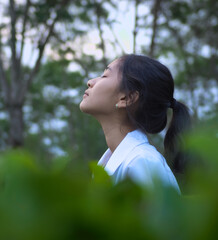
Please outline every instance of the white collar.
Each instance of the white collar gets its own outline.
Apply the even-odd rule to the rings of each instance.
[[[111,152],[109,148],[107,150],[101,158],[98,163],[98,165],[100,165],[104,166],[104,163],[107,161],[105,168],[104,168],[109,175],[113,175],[114,173],[120,165],[126,158],[128,155],[132,150],[134,148],[138,145],[142,144],[143,143],[148,143],[148,140],[145,134],[140,130],[135,130],[133,131],[128,133],[123,140],[122,140],[113,153]]]

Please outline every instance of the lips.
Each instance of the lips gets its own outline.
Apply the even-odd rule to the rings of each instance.
[[[86,90],[83,96],[83,98],[90,96],[89,95]]]

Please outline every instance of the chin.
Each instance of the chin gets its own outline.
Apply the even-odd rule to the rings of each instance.
[[[83,101],[82,101],[79,106],[80,110],[85,113],[89,113],[87,106],[86,107]]]
[[[84,109],[82,101],[79,106],[80,109],[83,113],[84,111]]]

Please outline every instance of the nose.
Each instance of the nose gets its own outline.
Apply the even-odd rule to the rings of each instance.
[[[90,87],[91,87],[90,80],[87,82],[87,86]]]
[[[93,81],[92,80],[94,79],[90,79],[89,81],[88,79],[87,85],[88,87],[92,87],[93,85]]]

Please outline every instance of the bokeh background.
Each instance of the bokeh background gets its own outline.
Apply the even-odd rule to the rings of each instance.
[[[87,79],[101,75],[104,69],[111,61],[125,53],[133,53],[144,54],[158,59],[169,67],[173,74],[176,86],[175,97],[190,106],[194,122],[204,121],[216,117],[218,110],[218,66],[217,48],[218,22],[218,3],[214,0],[187,1],[183,0],[123,0],[119,1],[91,0],[57,0],[22,0],[12,1],[0,0],[0,81],[1,85],[0,100],[0,147],[1,151],[11,147],[24,146],[40,155],[43,161],[49,161],[55,156],[71,154],[74,159],[82,159],[86,161],[99,158],[106,147],[102,133],[97,122],[89,117],[80,113],[78,106],[86,86]]]
[[[39,0],[0,0],[0,219],[0,239],[162,239],[216,239],[218,235],[217,231],[218,213],[217,207],[218,195],[217,189],[218,153],[218,76],[218,1],[214,0]],[[170,190],[159,190],[153,195],[128,181],[122,183],[115,188],[111,186],[106,175],[94,165],[90,168],[97,173],[95,182],[90,184],[91,173],[87,170],[90,162],[98,160],[107,147],[100,125],[92,118],[80,112],[79,107],[88,79],[101,75],[106,66],[112,61],[125,53],[144,54],[157,59],[170,68],[175,80],[175,98],[187,104],[190,109],[193,120],[193,132],[186,138],[184,148],[187,152],[192,163],[186,177],[185,193],[189,196],[181,199]],[[162,152],[163,133],[150,137],[157,148]]]

